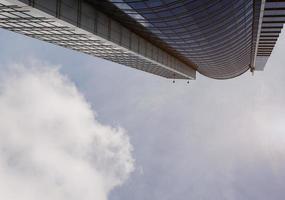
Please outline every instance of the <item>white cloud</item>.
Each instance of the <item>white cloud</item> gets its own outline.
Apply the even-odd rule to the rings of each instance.
[[[65,77],[59,74],[58,70],[45,67],[33,68],[18,67],[1,76],[0,85],[0,199],[7,200],[85,200],[102,200],[107,199],[108,194],[113,188],[122,184],[133,170],[134,161],[131,155],[132,147],[126,134],[122,128],[113,128],[99,123],[95,118],[90,106],[72,83]]]

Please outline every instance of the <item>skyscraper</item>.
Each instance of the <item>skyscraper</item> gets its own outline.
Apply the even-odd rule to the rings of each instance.
[[[196,71],[208,77],[219,79],[229,79],[240,75],[248,70],[263,70],[264,66],[274,47],[285,21],[285,0],[175,0],[82,0],[0,0],[0,27],[72,49],[119,63],[164,77],[178,79],[195,79]]]

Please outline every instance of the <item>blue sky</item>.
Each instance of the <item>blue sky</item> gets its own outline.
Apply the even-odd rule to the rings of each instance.
[[[18,64],[25,66],[36,65],[30,62],[42,63],[46,66],[60,66],[60,73],[69,78],[91,106],[96,118],[100,123],[114,127],[121,127],[125,129],[133,148],[133,157],[135,161],[135,169],[122,186],[115,187],[109,195],[109,200],[134,200],[163,199],[167,200],[208,199],[252,200],[285,199],[284,187],[285,183],[285,116],[284,69],[285,36],[283,32],[271,57],[268,62],[264,72],[256,72],[253,77],[249,72],[235,79],[220,81],[211,79],[198,75],[197,80],[191,81],[189,85],[184,81],[178,81],[174,84],[169,80],[94,57],[90,56],[3,30],[0,30],[0,68],[6,69],[13,65]]]

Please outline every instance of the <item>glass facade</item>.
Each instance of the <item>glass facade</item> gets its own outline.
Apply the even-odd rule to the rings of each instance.
[[[251,63],[251,57],[253,33],[252,28],[253,22],[254,2],[251,0],[181,0],[177,1],[171,0],[139,1],[117,0],[109,0],[116,6],[145,27],[145,29],[168,45],[186,59],[191,60],[199,72],[209,77],[220,79],[225,79],[235,77],[248,70]]]
[[[212,78],[221,79],[233,78],[243,73],[253,66],[253,63],[256,57],[255,46],[259,43],[258,56],[269,55],[278,37],[279,30],[282,27],[285,20],[284,13],[281,8],[285,6],[285,1],[277,1],[267,0],[265,10],[265,17],[263,18],[262,29],[259,41],[257,39],[261,8],[262,1],[244,0],[155,0],[151,1],[115,0],[108,0],[114,5],[142,26],[136,26],[138,30],[145,33],[149,38],[165,44],[169,50],[185,61],[192,64],[200,73]],[[278,29],[275,34],[270,34],[273,29]],[[132,23],[131,20],[124,23]],[[273,10],[273,14],[268,13]]]

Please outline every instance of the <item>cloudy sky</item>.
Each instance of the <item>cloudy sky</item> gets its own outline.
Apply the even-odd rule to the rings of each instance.
[[[209,79],[199,75],[196,80],[188,84],[184,81],[178,81],[174,84],[169,80],[56,46],[0,29],[0,199],[19,200],[33,200],[37,199],[52,200],[80,199],[125,200],[183,200],[187,199],[216,200],[271,200],[285,199],[285,64],[285,32],[283,32],[264,72],[256,72],[254,77],[249,72],[232,80],[221,81]]]

